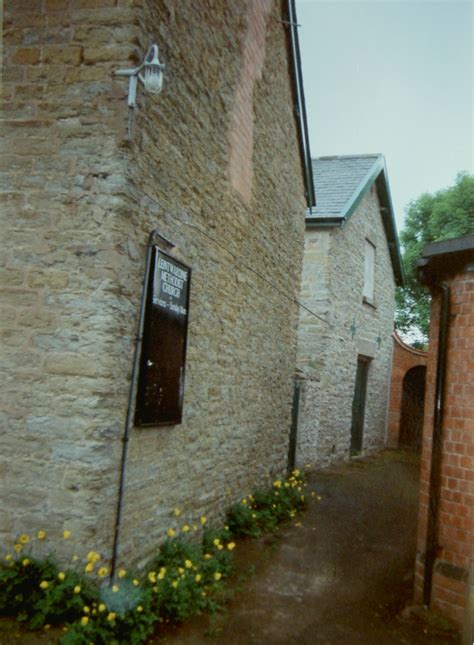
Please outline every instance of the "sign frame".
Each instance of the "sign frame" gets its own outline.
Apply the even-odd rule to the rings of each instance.
[[[141,341],[141,348],[135,406],[134,425],[138,427],[150,427],[176,425],[182,422],[183,407],[191,280],[192,271],[190,267],[154,244],[152,248],[152,256],[145,282],[147,287],[145,311]],[[170,338],[176,340],[179,344],[175,362],[169,342]],[[149,402],[157,400],[157,393],[161,396],[163,391],[164,404],[161,397],[156,405]]]

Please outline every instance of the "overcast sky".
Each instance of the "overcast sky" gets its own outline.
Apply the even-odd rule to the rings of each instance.
[[[398,229],[402,227],[405,208],[410,200],[427,191],[432,192],[453,184],[457,173],[462,170],[474,173],[473,91],[474,79],[474,10],[472,0],[444,0],[436,2],[429,0],[373,0],[362,2],[355,0],[297,0],[300,41],[312,156],[379,152],[385,154]]]

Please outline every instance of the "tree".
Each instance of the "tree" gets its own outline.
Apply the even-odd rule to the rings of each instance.
[[[429,326],[430,304],[429,291],[417,282],[416,263],[427,243],[474,233],[474,175],[459,173],[453,186],[433,194],[425,193],[409,204],[404,227],[400,235],[403,252],[402,256],[405,274],[405,286],[397,289],[396,298],[397,303],[396,328],[402,332],[414,334],[419,338],[417,345],[427,341]]]

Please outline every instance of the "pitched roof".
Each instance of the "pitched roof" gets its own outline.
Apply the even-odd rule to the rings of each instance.
[[[377,161],[381,159],[382,155],[375,154],[369,155],[322,157],[312,159],[314,181],[318,198],[316,208],[312,210],[312,215],[319,217],[345,216],[346,210],[359,191],[362,183]]]
[[[368,190],[375,184],[381,208],[381,215],[387,238],[396,284],[403,285],[403,271],[386,167],[384,156],[380,154],[366,154],[364,155],[329,156],[312,159],[312,166],[316,191],[318,199],[316,207],[308,210],[306,214],[306,223],[308,228],[316,228],[342,226],[353,213]]]

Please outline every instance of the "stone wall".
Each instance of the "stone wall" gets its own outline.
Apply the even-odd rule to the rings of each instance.
[[[276,2],[219,2],[212,7],[186,2],[94,2],[21,0],[5,8],[5,82],[8,119],[4,176],[10,188],[6,195],[3,304],[2,336],[6,339],[6,374],[2,418],[7,430],[1,458],[5,461],[0,522],[3,545],[20,531],[31,531],[48,519],[52,534],[69,527],[77,540],[109,554],[113,536],[121,451],[148,234],[154,228],[176,244],[173,254],[193,268],[183,424],[171,427],[133,429],[129,448],[120,559],[134,562],[151,554],[172,521],[172,508],[179,506],[188,524],[204,513],[212,521],[220,520],[225,506],[286,467],[295,356],[297,311],[294,301],[299,285],[304,224],[304,192],[289,70],[286,28],[279,22],[282,7]],[[152,97],[139,88],[131,138],[127,135],[126,80],[110,76],[112,69],[134,65],[154,41],[166,66],[163,93]],[[234,173],[239,162],[253,167],[239,180]],[[245,146],[237,143],[236,131],[248,138]],[[240,98],[242,83],[250,97]]]
[[[349,457],[352,409],[358,354],[371,357],[368,380],[363,447],[363,452],[368,453],[381,448],[385,441],[389,382],[392,353],[392,339],[394,308],[394,278],[376,190],[372,188],[363,198],[357,209],[343,228],[308,230],[306,236],[301,298],[303,303],[321,318],[301,310],[298,337],[298,377],[302,380],[301,401],[298,428],[298,444],[297,459],[299,463],[326,464]],[[367,238],[376,246],[374,307],[362,302],[365,243]]]

